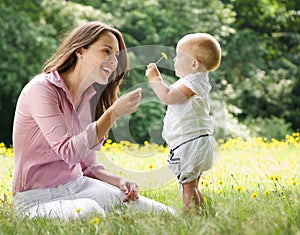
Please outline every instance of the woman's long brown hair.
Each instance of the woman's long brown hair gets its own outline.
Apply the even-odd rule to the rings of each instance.
[[[89,22],[73,29],[61,43],[54,54],[45,64],[43,68],[43,73],[49,73],[56,70],[60,73],[65,72],[75,67],[77,61],[76,50],[80,48],[87,48],[98,40],[102,33],[106,31],[112,32],[116,37],[119,43],[119,47],[120,53],[118,57],[118,64],[116,70],[111,76],[107,85],[99,85],[95,84],[95,88],[98,92],[96,99],[96,109],[94,115],[96,121],[104,112],[104,111],[114,103],[118,96],[119,88],[128,68],[128,62],[125,43],[121,34],[118,30],[107,25],[101,22]]]

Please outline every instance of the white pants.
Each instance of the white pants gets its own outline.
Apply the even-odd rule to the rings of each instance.
[[[138,200],[124,203],[122,200],[126,195],[118,188],[98,180],[83,176],[75,180],[59,186],[51,188],[43,188],[30,190],[18,193],[14,196],[13,203],[16,211],[22,215],[26,215],[31,218],[40,216],[50,218],[71,219],[87,215],[93,212],[105,216],[105,211],[112,209],[112,207],[117,205],[120,206],[125,205],[132,209],[153,211],[160,212],[167,212],[174,215],[175,211],[171,208],[158,202],[142,196],[139,196]]]

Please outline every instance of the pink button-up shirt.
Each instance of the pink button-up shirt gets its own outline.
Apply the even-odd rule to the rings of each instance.
[[[103,142],[97,142],[96,129],[96,122],[92,122],[91,107],[89,100],[97,93],[92,86],[84,93],[80,106],[76,110],[71,98],[69,91],[57,71],[51,73],[38,75],[34,78],[25,86],[20,95],[17,103],[14,121],[13,136],[13,140],[15,159],[13,177],[13,194],[32,189],[50,187],[65,183],[75,179],[83,175],[93,177],[97,171],[105,169],[96,160],[96,150],[100,149]]]

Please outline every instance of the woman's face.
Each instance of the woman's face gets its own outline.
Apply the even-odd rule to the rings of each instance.
[[[115,35],[111,32],[105,31],[96,42],[91,45],[86,49],[81,49],[82,54],[79,51],[79,56],[81,59],[82,76],[85,76],[84,80],[88,79],[89,82],[93,83],[95,82],[101,84],[107,84],[110,76],[114,71],[117,67],[118,63],[117,57],[119,52],[119,43]]]

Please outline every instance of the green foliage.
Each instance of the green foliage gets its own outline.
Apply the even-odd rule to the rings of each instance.
[[[242,111],[238,116],[240,121],[257,117],[266,118],[273,116],[286,120],[290,123],[293,130],[299,130],[299,122],[296,111],[299,111],[299,107],[296,103],[299,99],[299,89],[297,93],[295,88],[299,82],[300,51],[299,46],[300,32],[299,34],[300,22],[299,14],[296,2],[289,2],[266,0],[262,1],[258,0],[238,0],[234,1],[222,1],[233,4],[234,10],[237,14],[235,24],[236,34],[230,37],[226,49],[226,58],[221,65],[221,69],[226,71],[222,79],[229,83],[224,89],[225,98],[228,103],[236,106]]]
[[[74,27],[88,21],[102,21],[112,25],[116,26],[118,21],[112,17],[111,13],[105,13],[98,9],[94,9],[94,8],[90,6],[86,6],[76,3],[58,0],[44,0],[41,5],[44,13],[42,18],[47,22],[52,25],[58,31],[56,36],[58,39],[62,37],[68,31]]]
[[[56,45],[55,40],[52,38],[55,31],[52,26],[45,23],[33,21],[26,12],[22,11],[16,12],[10,5],[0,8],[0,26],[1,24],[0,38],[1,42],[0,47],[1,52],[0,57],[1,62],[0,65],[0,111],[2,114],[0,118],[0,129],[1,127],[0,139],[9,141],[11,133],[14,109],[18,94],[24,85],[36,74],[41,71],[41,67],[45,60],[54,49]]]
[[[285,139],[287,133],[292,133],[291,126],[291,124],[286,122],[284,119],[273,116],[269,117],[271,118],[261,118],[261,117],[254,119],[250,119],[246,121],[246,122],[248,126],[251,131],[251,135],[254,136],[260,136],[269,140],[271,140],[274,138],[278,140],[282,140]]]

